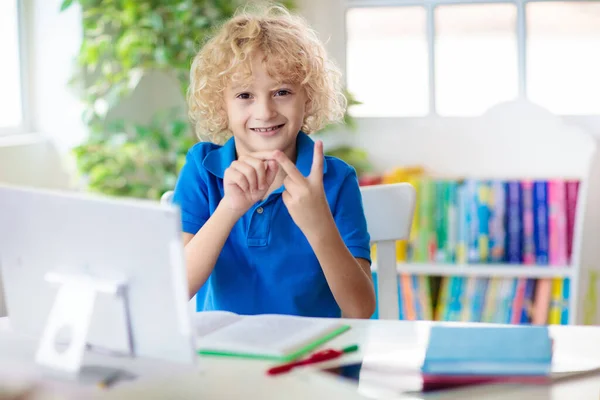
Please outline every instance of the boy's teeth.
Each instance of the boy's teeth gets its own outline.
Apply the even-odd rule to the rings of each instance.
[[[266,132],[274,130],[278,128],[279,126],[280,125],[268,128],[254,128],[254,130],[261,132]]]

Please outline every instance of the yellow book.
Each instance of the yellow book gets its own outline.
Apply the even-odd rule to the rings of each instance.
[[[548,324],[561,324],[562,300],[563,300],[562,296],[563,278],[552,278],[550,310],[549,311]]]

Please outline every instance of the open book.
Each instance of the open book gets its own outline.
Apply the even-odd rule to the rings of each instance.
[[[285,362],[296,359],[338,335],[348,330],[350,326],[343,324],[338,320],[331,319],[309,318],[285,315],[273,315],[269,314],[248,316],[243,316],[228,312],[220,311],[197,312],[194,317],[194,323],[197,339],[198,354],[229,356],[275,360]]]

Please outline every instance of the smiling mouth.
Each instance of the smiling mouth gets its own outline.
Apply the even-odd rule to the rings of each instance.
[[[271,127],[263,128],[250,128],[252,131],[264,133],[271,132],[276,130],[279,129],[285,125],[283,124],[279,125],[276,125]]]

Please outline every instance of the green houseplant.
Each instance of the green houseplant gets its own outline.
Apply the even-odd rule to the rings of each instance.
[[[165,191],[173,188],[187,150],[197,141],[183,109],[172,109],[161,111],[149,116],[150,123],[142,124],[129,120],[111,120],[107,115],[134,91],[143,77],[152,72],[158,71],[174,78],[178,84],[183,99],[189,84],[189,66],[198,48],[214,28],[232,16],[237,8],[246,2],[237,0],[64,0],[60,8],[64,11],[76,3],[80,6],[82,15],[83,39],[76,61],[76,70],[71,83],[79,89],[84,107],[83,117],[89,133],[85,141],[73,149],[75,160],[80,173],[85,177],[88,190],[113,195],[157,199]],[[331,151],[336,155],[354,160],[359,172],[368,167],[360,152],[350,148],[338,148]],[[279,2],[292,11],[295,7],[292,0]],[[350,128],[354,124],[348,114],[345,122]]]

